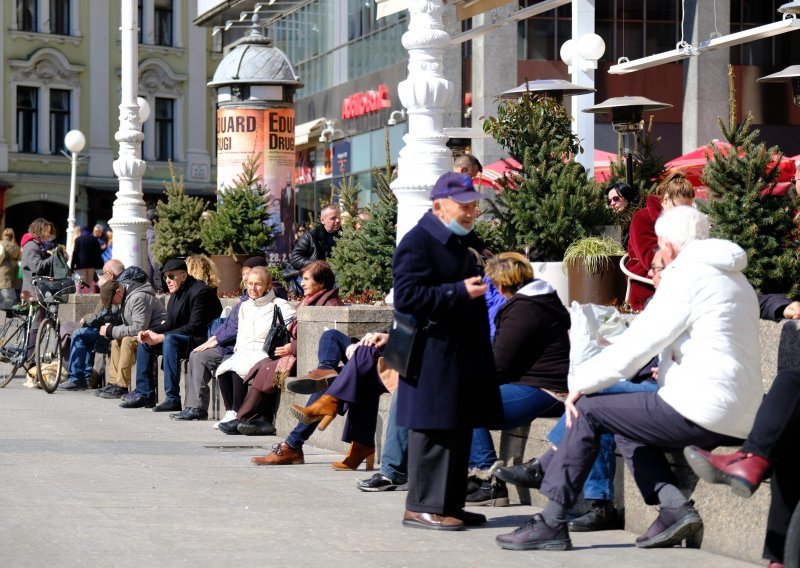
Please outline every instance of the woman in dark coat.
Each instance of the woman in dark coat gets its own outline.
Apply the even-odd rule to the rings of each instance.
[[[401,377],[398,389],[397,424],[409,428],[409,490],[403,522],[405,526],[442,530],[461,530],[466,525],[483,524],[485,517],[464,512],[466,485],[464,481],[473,427],[492,427],[501,420],[502,414],[489,335],[488,313],[484,294],[486,289],[465,239],[472,231],[480,195],[475,191],[469,176],[448,172],[438,179],[431,194],[433,206],[405,236],[398,245],[393,264],[395,310],[414,316],[423,325],[428,325],[418,380]]]
[[[49,276],[53,258],[45,249],[44,245],[53,237],[53,224],[42,218],[37,218],[30,225],[28,231],[23,235],[20,243],[21,247],[21,252],[23,275],[22,291],[35,292],[32,282],[33,276]]]

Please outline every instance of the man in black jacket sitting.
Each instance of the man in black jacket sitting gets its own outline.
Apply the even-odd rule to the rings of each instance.
[[[221,304],[214,289],[188,275],[184,260],[172,259],[166,262],[162,270],[171,296],[168,302],[166,321],[138,333],[139,344],[136,356],[136,390],[123,398],[122,408],[154,407],[157,412],[181,410],[179,362],[181,358],[188,358],[190,351],[206,339],[208,324],[221,313]],[[166,398],[161,404],[155,406],[157,381],[153,363],[159,354],[162,355]]]
[[[289,263],[290,267],[282,274],[288,283],[296,280],[300,270],[307,265],[317,260],[325,260],[330,257],[334,245],[341,231],[341,211],[337,205],[331,204],[322,209],[320,216],[321,223],[312,230],[305,233],[298,239],[290,255]],[[297,284],[295,291],[302,296],[302,291]]]

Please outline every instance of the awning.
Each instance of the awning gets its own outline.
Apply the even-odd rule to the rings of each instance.
[[[316,143],[317,140],[327,119],[324,117],[300,124],[295,126],[295,148]]]

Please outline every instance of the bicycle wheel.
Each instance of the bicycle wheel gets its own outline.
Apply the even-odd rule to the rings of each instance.
[[[0,388],[5,387],[15,375],[24,357],[25,341],[25,320],[20,318],[13,317],[6,320],[2,332],[2,338],[0,338]]]
[[[784,562],[785,568],[796,568],[800,567],[800,502],[795,508],[787,532],[787,536],[785,544],[784,557]]]
[[[53,319],[47,318],[42,323],[37,334],[35,359],[37,370],[37,379],[44,390],[48,393],[53,393],[58,388],[62,366],[59,331]]]

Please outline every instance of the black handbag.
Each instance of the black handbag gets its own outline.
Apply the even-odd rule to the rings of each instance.
[[[411,381],[417,381],[420,372],[423,352],[425,347],[426,335],[430,322],[420,322],[412,315],[403,313],[395,310],[392,325],[389,331],[389,338],[383,351],[383,355],[386,366],[397,371],[402,378]]]
[[[263,351],[267,354],[270,359],[275,360],[279,358],[275,353],[276,348],[283,346],[291,342],[291,335],[285,323],[281,312],[277,305],[274,308],[274,312],[272,324],[263,346]]]

